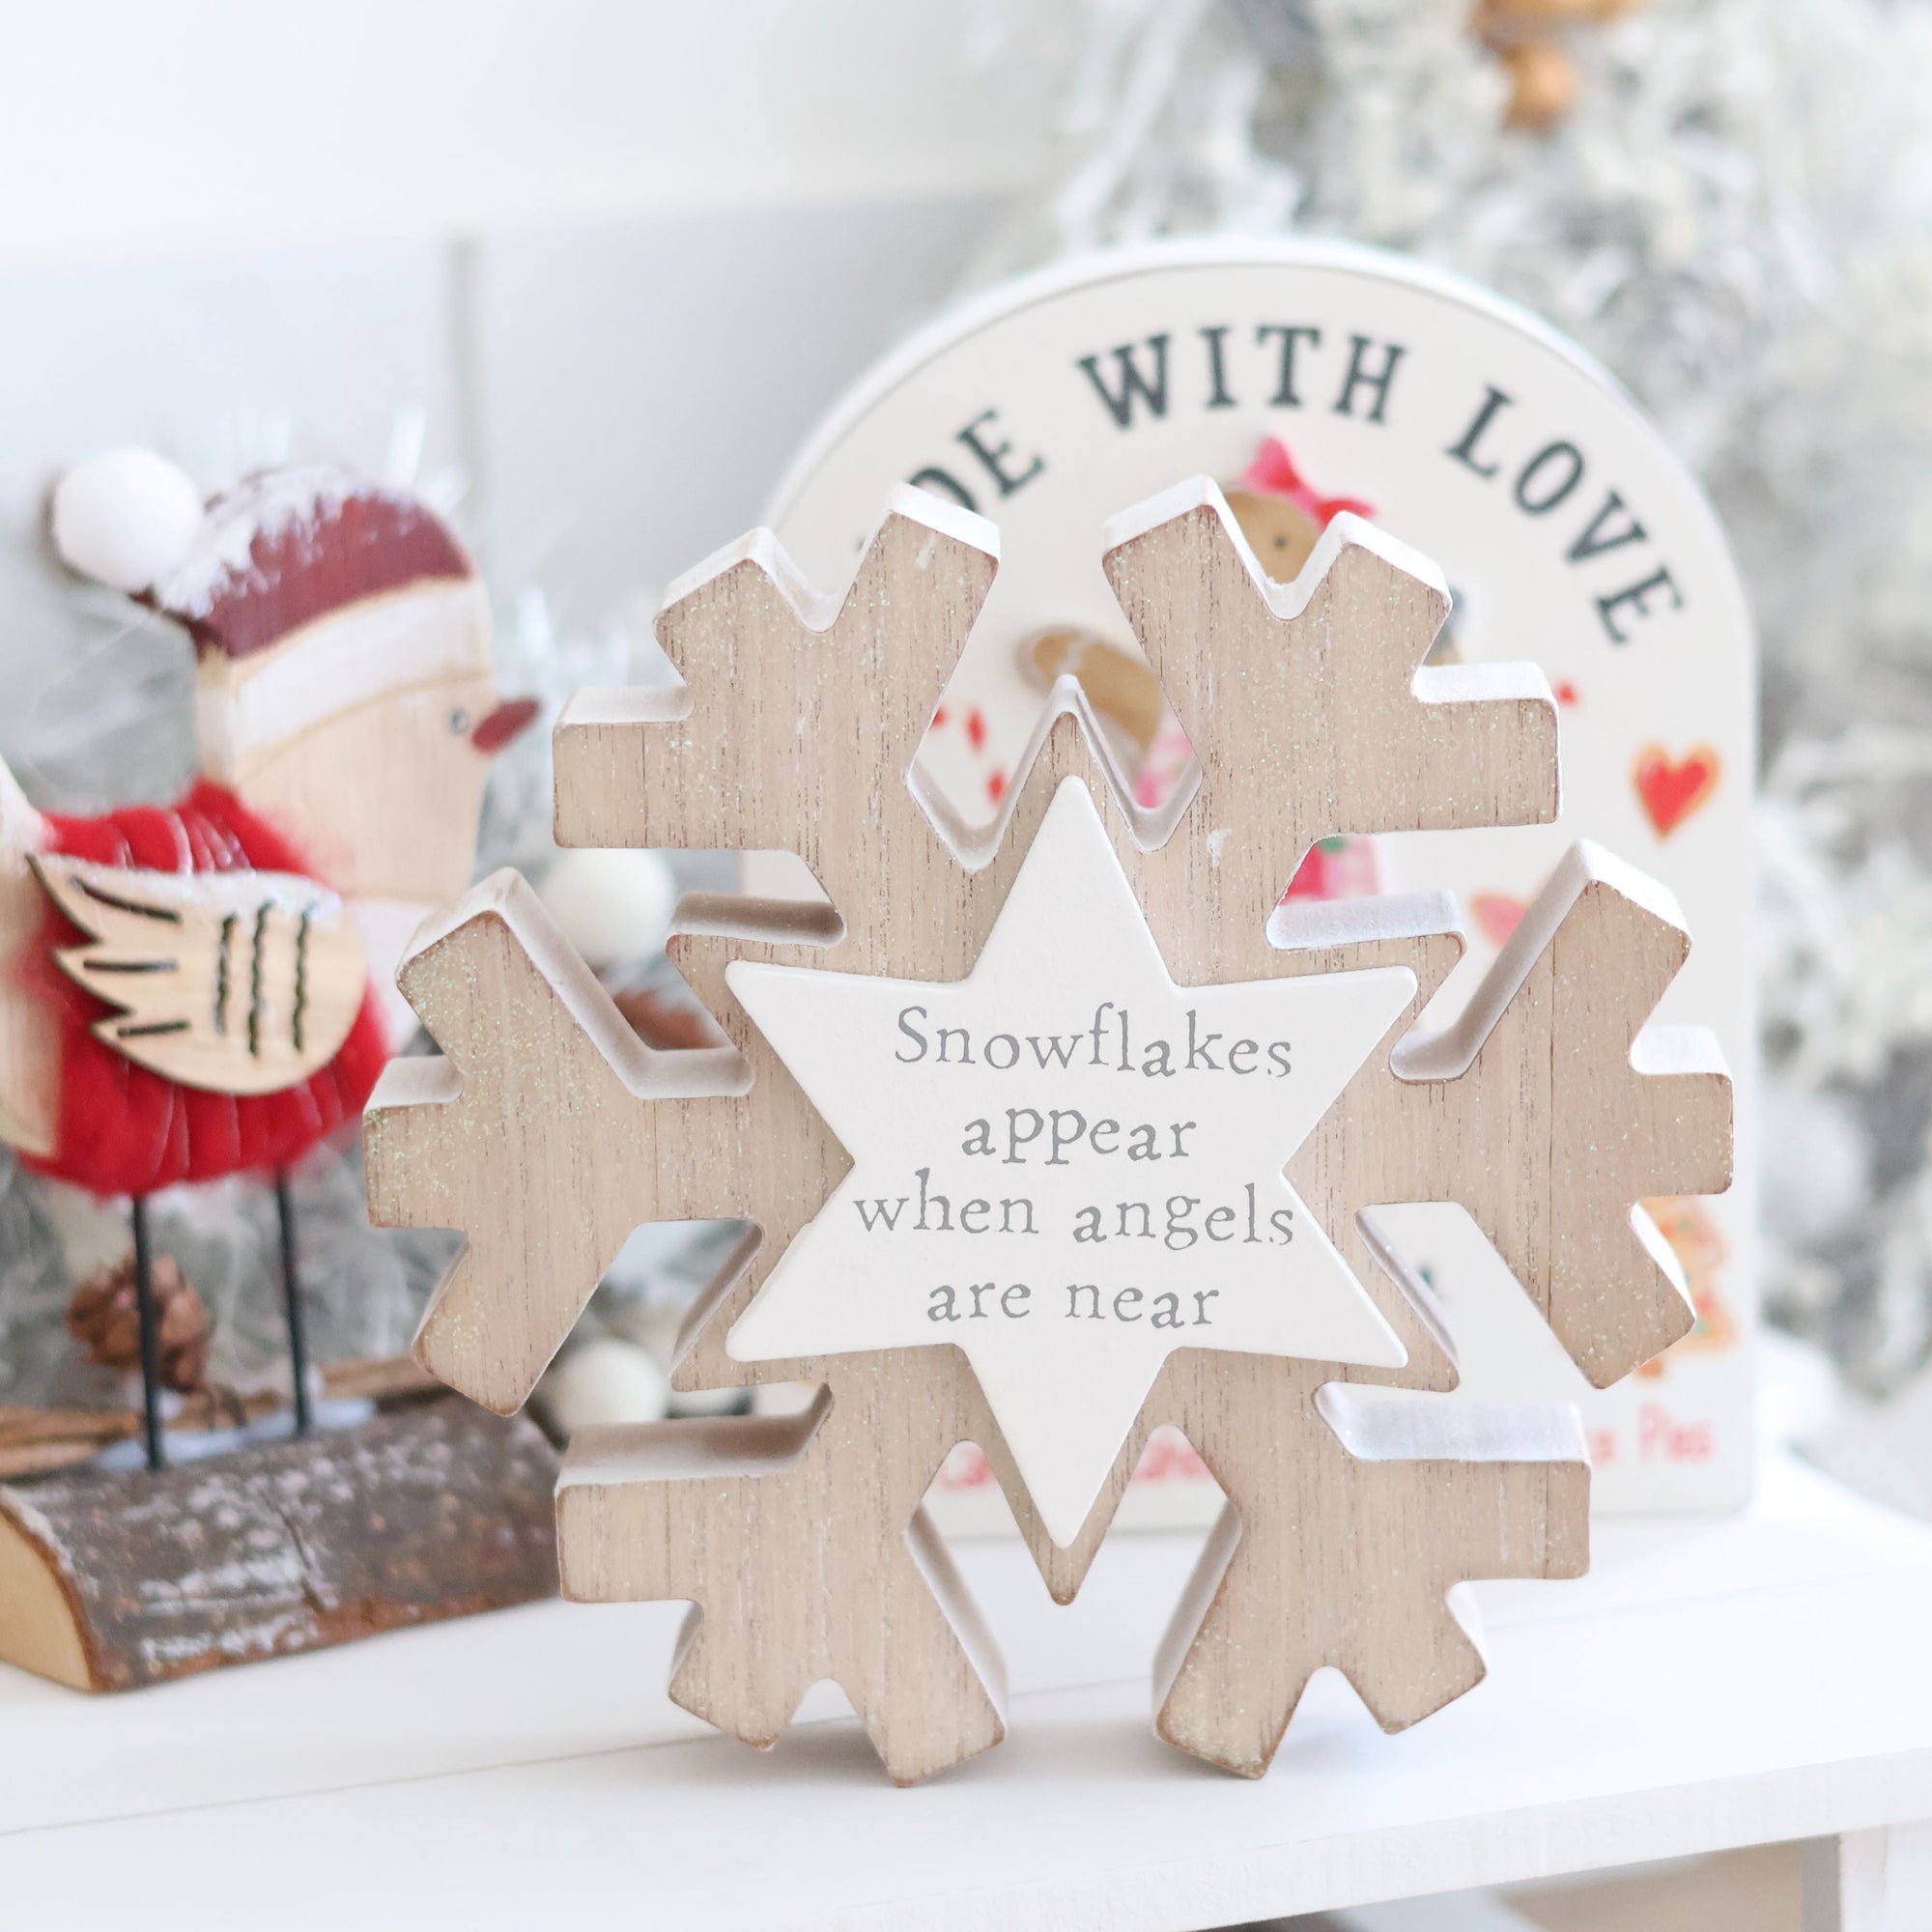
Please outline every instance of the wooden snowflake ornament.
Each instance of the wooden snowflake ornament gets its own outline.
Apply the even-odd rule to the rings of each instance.
[[[903,491],[840,598],[813,594],[768,535],[754,534],[675,587],[658,627],[683,691],[582,694],[556,731],[557,832],[563,843],[788,850],[806,861],[824,899],[686,901],[672,954],[732,1044],[668,1055],[642,1047],[522,883],[499,874],[419,940],[400,982],[449,1060],[397,1063],[370,1106],[367,1170],[377,1220],[464,1228],[469,1239],[425,1320],[417,1352],[444,1379],[503,1411],[525,1398],[634,1225],[729,1216],[754,1226],[686,1324],[676,1386],[818,1383],[805,1413],[582,1432],[557,1494],[564,1587],[576,1598],[693,1602],[671,1694],[734,1736],[773,1744],[813,1680],[840,1683],[895,1779],[929,1776],[1001,1737],[998,1661],[920,1503],[942,1459],[961,1439],[983,1447],[1055,1596],[1075,1594],[1152,1427],[1179,1425],[1230,1496],[1156,1670],[1161,1735],[1234,1771],[1265,1770],[1310,1672],[1338,1664],[1390,1729],[1435,1711],[1480,1678],[1481,1657],[1444,1594],[1468,1577],[1577,1575],[1585,1562],[1588,1467],[1572,1409],[1471,1405],[1454,1396],[1454,1333],[1373,1210],[1415,1200],[1461,1202],[1593,1380],[1611,1380],[1686,1332],[1690,1311],[1637,1201],[1728,1184],[1729,1089],[1706,1037],[1645,1027],[1687,945],[1668,901],[1604,853],[1578,848],[1448,1035],[1412,1032],[1462,948],[1453,907],[1439,896],[1274,910],[1308,845],[1330,833],[1537,822],[1556,812],[1555,706],[1530,667],[1421,668],[1448,602],[1433,566],[1353,516],[1337,517],[1293,585],[1266,580],[1211,483],[1190,483],[1119,521],[1104,559],[1120,601],[1201,756],[1200,787],[1155,822],[1124,804],[1075,686],[1063,681],[994,829],[973,840],[907,775],[997,565],[989,525]]]

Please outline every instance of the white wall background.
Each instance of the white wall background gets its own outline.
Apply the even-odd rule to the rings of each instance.
[[[330,0],[326,8],[284,0],[13,0],[4,8],[8,75],[0,95],[0,248],[95,252],[107,247],[332,234],[408,233],[704,207],[988,191],[1028,179],[1041,141],[1040,102],[985,83],[986,10],[937,0],[739,0],[728,7],[658,0]]]
[[[159,445],[211,485],[291,450],[384,467],[399,421],[421,415],[424,469],[468,479],[459,516],[498,589],[540,584],[560,623],[592,626],[753,523],[788,454],[845,381],[945,297],[1008,190],[1041,168],[1047,144],[1040,108],[993,82],[961,9],[847,0],[710,8],[585,0],[335,0],[327,13],[259,0],[71,0],[59,8],[8,7],[9,69],[0,110],[0,754],[61,793],[60,746],[185,701],[186,656],[164,635],[119,637],[119,609],[77,596],[39,541],[45,487],[64,463],[116,441]],[[164,787],[134,745],[128,766],[138,789]]]

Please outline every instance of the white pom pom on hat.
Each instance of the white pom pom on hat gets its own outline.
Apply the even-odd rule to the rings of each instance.
[[[184,561],[204,523],[203,496],[184,470],[153,451],[128,446],[107,451],[72,466],[60,478],[51,497],[51,534],[57,554],[70,568],[84,576],[130,594],[148,590]]]

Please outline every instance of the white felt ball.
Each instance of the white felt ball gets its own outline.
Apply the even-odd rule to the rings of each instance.
[[[540,897],[581,956],[593,970],[647,957],[663,949],[677,896],[670,871],[660,854],[631,850],[574,850],[563,853],[546,873],[539,889]]]
[[[565,1438],[586,1425],[648,1422],[664,1418],[669,1401],[667,1376],[651,1354],[637,1345],[611,1336],[592,1336],[572,1347],[544,1376],[537,1396],[554,1432]]]
[[[203,523],[202,496],[186,473],[153,451],[124,447],[103,453],[70,468],[56,484],[52,500],[52,535],[57,554],[75,572],[131,594],[150,588],[183,561]]]

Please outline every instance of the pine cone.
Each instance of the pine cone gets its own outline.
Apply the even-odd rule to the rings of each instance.
[[[112,1369],[139,1369],[141,1358],[139,1316],[131,1250],[121,1262],[98,1269],[74,1291],[65,1318],[70,1332],[88,1348],[88,1361]],[[157,1313],[159,1378],[164,1386],[183,1394],[191,1393],[203,1384],[213,1325],[201,1297],[171,1258],[161,1257],[152,1263],[152,1286]]]

